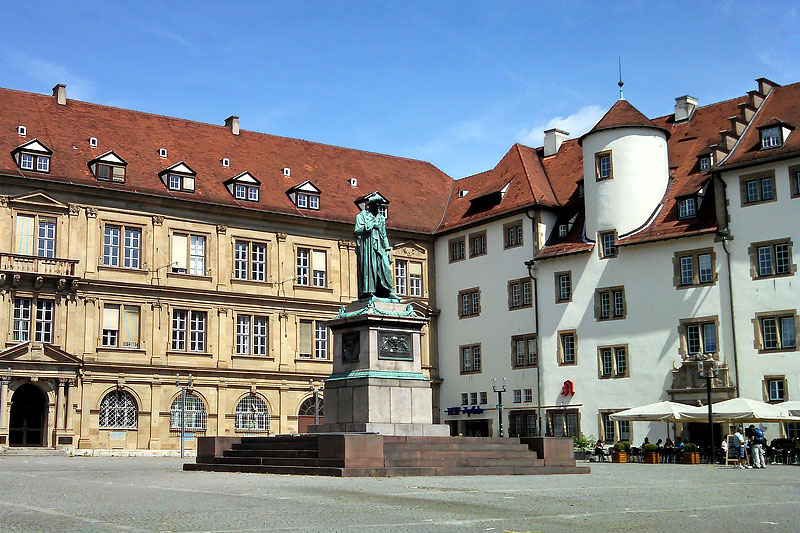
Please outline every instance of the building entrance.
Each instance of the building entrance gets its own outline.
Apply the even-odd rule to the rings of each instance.
[[[25,384],[16,389],[11,399],[11,404],[9,422],[9,446],[44,446],[46,398],[39,388],[31,384]]]

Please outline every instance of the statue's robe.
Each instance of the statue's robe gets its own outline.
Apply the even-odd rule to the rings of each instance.
[[[358,283],[359,298],[374,296],[385,298],[394,298],[392,278],[392,270],[390,262],[390,248],[385,229],[385,218],[380,214],[374,215],[366,209],[357,214],[354,233],[356,244]]]

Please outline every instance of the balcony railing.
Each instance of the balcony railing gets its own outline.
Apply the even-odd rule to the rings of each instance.
[[[75,277],[75,267],[79,261],[72,259],[39,257],[35,256],[5,253],[0,253],[0,270],[8,272],[19,273],[27,273],[52,276],[60,276]]]

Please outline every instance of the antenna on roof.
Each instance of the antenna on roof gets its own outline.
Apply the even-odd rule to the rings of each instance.
[[[618,87],[619,85],[619,91],[620,93],[619,98],[620,100],[624,100],[623,92],[623,88],[624,82],[622,81],[621,66],[621,56],[618,56],[619,78]]]

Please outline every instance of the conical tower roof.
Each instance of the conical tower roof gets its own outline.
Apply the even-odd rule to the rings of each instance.
[[[627,127],[641,127],[657,129],[665,132],[668,138],[670,134],[668,130],[655,124],[625,99],[619,99],[606,113],[590,131],[580,137],[579,142],[581,145],[584,138],[593,133],[603,130]]]

